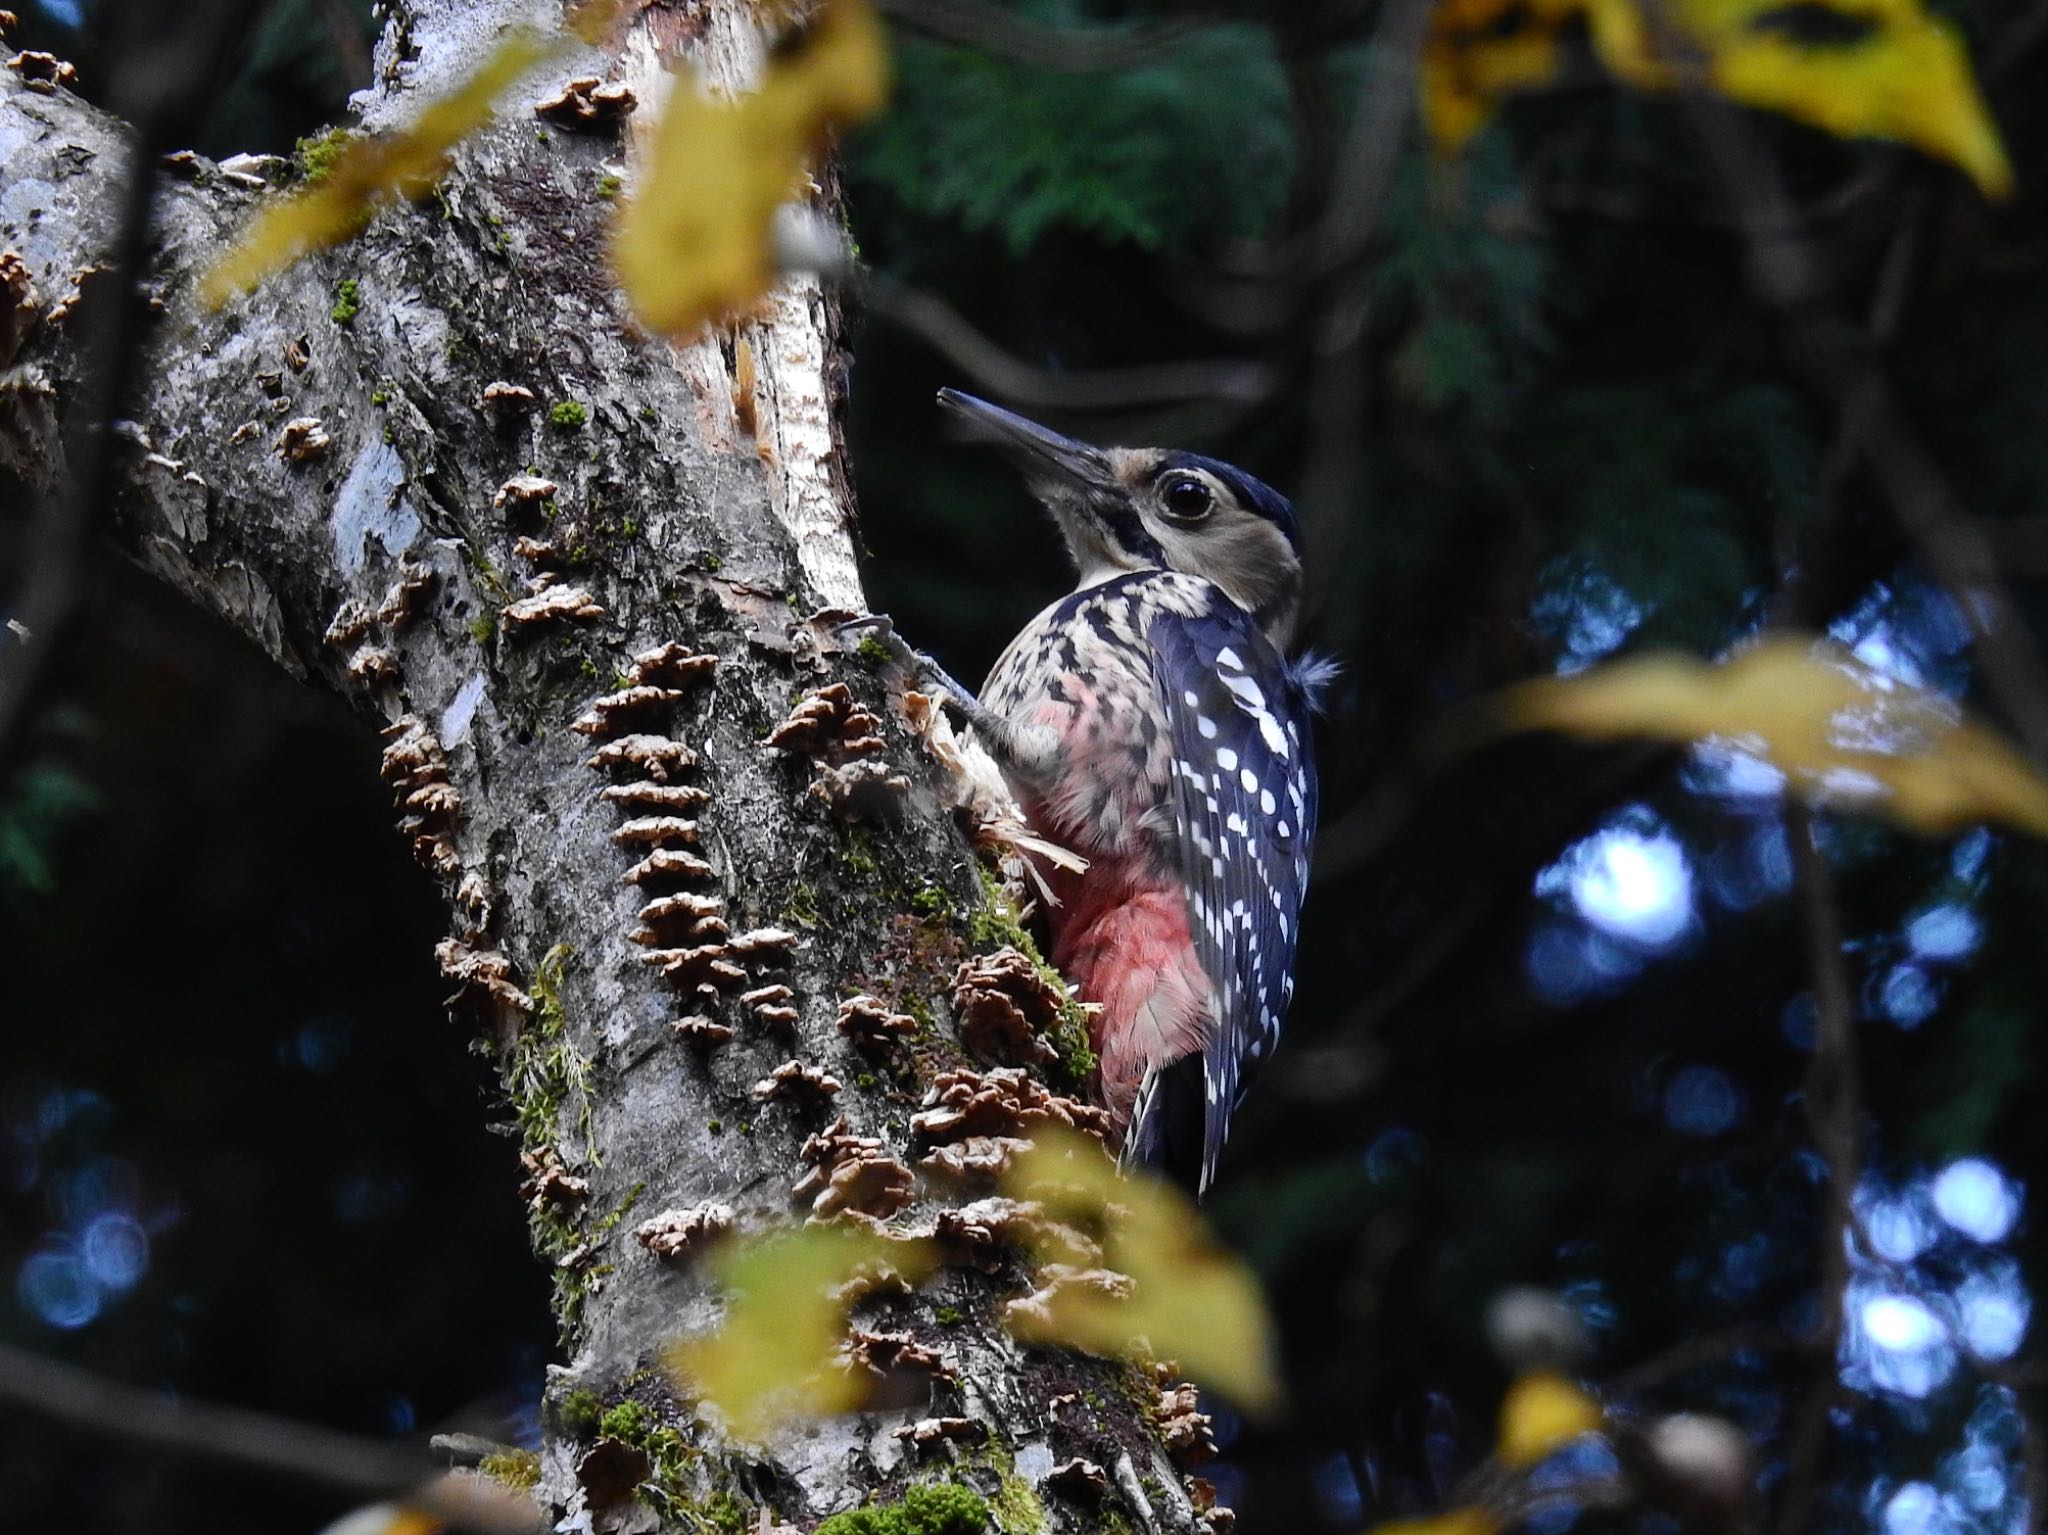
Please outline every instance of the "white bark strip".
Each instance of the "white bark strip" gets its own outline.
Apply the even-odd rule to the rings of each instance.
[[[774,515],[790,536],[805,581],[824,605],[864,612],[865,605],[842,480],[835,473],[836,447],[826,351],[829,318],[823,288],[814,273],[785,276],[763,301],[758,315],[735,326],[729,340],[751,352],[753,437]],[[711,10],[701,42],[684,54],[670,57],[647,19],[635,24],[622,61],[623,76],[643,105],[634,118],[633,157],[641,160],[670,90],[689,86],[671,70],[688,70],[707,90],[724,95],[741,95],[761,77],[767,46],[750,10],[722,5]],[[738,444],[743,439],[737,394],[741,382],[717,335],[675,348],[676,363],[697,393],[708,423]]]

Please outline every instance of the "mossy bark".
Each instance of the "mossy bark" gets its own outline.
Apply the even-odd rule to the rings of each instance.
[[[718,1302],[700,1276],[661,1262],[630,1237],[639,1215],[718,1200],[744,1225],[789,1219],[800,1144],[828,1113],[755,1098],[753,1084],[792,1057],[823,1066],[845,1085],[831,1109],[903,1152],[920,1069],[953,1058],[943,984],[957,956],[986,945],[983,881],[867,662],[821,651],[805,614],[860,603],[832,407],[838,351],[833,304],[816,283],[792,282],[749,323],[682,349],[640,335],[606,273],[603,244],[629,142],[538,124],[529,106],[575,73],[655,73],[680,50],[741,78],[762,47],[742,0],[689,10],[647,9],[621,57],[582,52],[510,96],[497,123],[464,145],[434,195],[381,212],[350,244],[302,262],[214,316],[196,309],[194,280],[267,196],[202,163],[165,176],[147,281],[160,300],[144,393],[113,449],[124,457],[116,536],[130,554],[310,683],[340,690],[380,725],[411,717],[445,765],[400,783],[452,789],[409,833],[450,899],[453,970],[469,966],[458,1015],[496,1051],[527,1149],[566,1178],[533,1199],[537,1251],[556,1268],[566,1362],[551,1379],[537,1490],[557,1519],[593,1504],[577,1469],[604,1422],[632,1426],[648,1465],[642,1493],[589,1508],[597,1528],[751,1529],[763,1510],[801,1527],[918,1481],[954,1477],[983,1493],[1003,1526],[1190,1528],[1194,1519],[1148,1419],[1146,1385],[1125,1368],[1016,1347],[994,1323],[999,1295],[1022,1278],[952,1270],[914,1294],[869,1303],[862,1325],[913,1332],[957,1372],[939,1407],[986,1423],[986,1446],[917,1452],[894,1435],[933,1402],[840,1418],[746,1451],[708,1430],[651,1363],[664,1339],[715,1320]],[[732,1042],[698,1054],[671,1037],[670,1021],[699,1007],[660,978],[628,935],[647,896],[620,877],[632,860],[576,722],[645,650],[674,640],[719,658],[715,676],[644,722],[697,754],[699,845],[732,932],[779,926],[798,935],[792,955],[759,976],[793,989],[795,1027],[761,1026],[726,997]],[[80,310],[106,297],[78,278],[106,259],[132,142],[123,127],[69,94],[40,95],[0,73],[0,243],[28,262],[43,318],[0,383],[0,451],[41,491],[61,490],[87,446],[76,330],[48,314],[76,286]],[[806,792],[810,767],[762,744],[797,694],[836,679],[887,722],[887,760],[914,785],[894,825],[851,829]],[[473,0],[400,0],[392,8],[362,126],[396,126],[530,7]],[[931,1023],[931,1047],[893,1073],[857,1057],[833,1028],[840,998],[873,990]],[[1054,1464],[1080,1454],[1167,1490],[1142,1510],[1125,1490],[1087,1507],[1038,1488]],[[517,551],[546,544],[547,562],[601,614],[517,624],[506,614],[542,567]],[[546,495],[499,495],[520,476],[553,483]],[[735,401],[735,377],[752,371],[753,398]],[[744,343],[759,369],[732,366]]]

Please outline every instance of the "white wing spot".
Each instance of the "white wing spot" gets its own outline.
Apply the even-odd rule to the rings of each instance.
[[[1206,716],[1198,716],[1197,721],[1198,732],[1203,739],[1214,739],[1218,733],[1218,728],[1215,721]]]
[[[1290,755],[1287,737],[1283,735],[1270,714],[1261,712],[1258,716],[1258,726],[1267,748],[1280,758],[1287,759]]]
[[[1240,782],[1244,790],[1248,793],[1254,793],[1259,792],[1260,787],[1257,777],[1249,767],[1240,771]]]
[[[1238,755],[1235,750],[1228,747],[1221,747],[1216,750],[1216,759],[1219,766],[1226,772],[1237,770],[1238,765]]]
[[[1263,712],[1266,706],[1264,694],[1255,680],[1244,676],[1232,676],[1223,678],[1226,688],[1251,712]]]
[[[1263,814],[1271,815],[1275,813],[1277,808],[1277,802],[1271,791],[1263,789],[1260,792],[1260,804]]]
[[[1245,664],[1232,647],[1225,646],[1217,654],[1217,663],[1221,666],[1225,666],[1242,671]]]

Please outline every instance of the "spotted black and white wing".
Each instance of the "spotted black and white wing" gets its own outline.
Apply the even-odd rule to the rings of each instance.
[[[1209,608],[1190,617],[1168,611],[1154,618],[1149,631],[1174,752],[1173,842],[1185,877],[1195,951],[1216,992],[1215,1032],[1203,1057],[1200,1182],[1205,1190],[1219,1158],[1229,1120],[1257,1068],[1273,1050],[1293,991],[1293,963],[1316,814],[1316,784],[1309,733],[1307,692],[1247,614],[1218,593]]]

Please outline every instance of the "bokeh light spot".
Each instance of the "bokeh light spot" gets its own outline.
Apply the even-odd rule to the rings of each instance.
[[[1743,1111],[1743,1096],[1737,1083],[1724,1072],[1701,1064],[1684,1068],[1674,1075],[1662,1095],[1665,1121],[1679,1133],[1702,1138],[1723,1134],[1737,1123]]]
[[[23,1264],[17,1280],[17,1295],[24,1308],[50,1327],[72,1331],[91,1322],[101,1310],[101,1294],[83,1260],[75,1253],[59,1250],[45,1250],[31,1255]]]
[[[1931,1192],[1935,1210],[1949,1226],[1980,1243],[1997,1243],[2009,1235],[2018,1218],[2021,1202],[2020,1192],[1992,1162],[1979,1158],[1963,1158],[1949,1164],[1934,1179]]]

